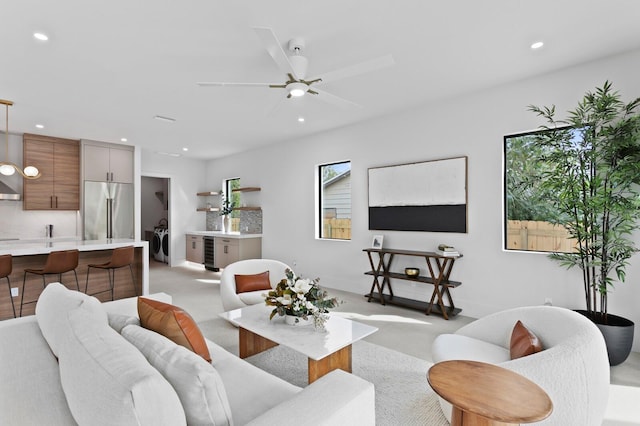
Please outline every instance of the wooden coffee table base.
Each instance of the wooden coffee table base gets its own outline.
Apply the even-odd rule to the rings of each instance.
[[[349,345],[317,361],[308,357],[308,383],[311,383],[330,372],[336,369],[341,369],[350,373],[352,372],[352,345]],[[243,359],[262,352],[279,345],[272,341],[239,326],[239,356]]]
[[[474,413],[470,413],[462,411],[459,407],[453,406],[452,413],[451,422],[451,426],[517,426],[521,423],[506,423],[493,420],[479,415]]]

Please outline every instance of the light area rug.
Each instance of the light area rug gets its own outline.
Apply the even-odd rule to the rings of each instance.
[[[382,426],[414,425],[443,426],[449,425],[441,412],[437,397],[427,382],[426,374],[431,364],[426,361],[365,341],[359,341],[353,344],[352,357],[352,373],[374,384],[375,388],[376,424]],[[250,363],[297,386],[303,387],[307,386],[307,358],[301,354],[281,345],[246,359]]]

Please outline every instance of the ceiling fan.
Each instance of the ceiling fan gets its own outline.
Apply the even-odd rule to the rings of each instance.
[[[290,55],[286,54],[280,42],[271,28],[265,27],[254,27],[255,32],[261,40],[264,46],[280,70],[284,72],[288,79],[282,83],[254,83],[232,82],[198,82],[198,86],[216,86],[220,87],[229,86],[260,87],[267,87],[277,89],[285,89],[287,93],[287,98],[296,98],[309,94],[328,103],[343,107],[359,107],[360,105],[320,89],[317,87],[323,84],[345,78],[363,74],[393,65],[395,61],[391,55],[387,55],[344,68],[325,73],[321,76],[311,79],[307,78],[308,59],[302,53],[305,46],[304,40],[299,38],[291,39],[287,45]]]

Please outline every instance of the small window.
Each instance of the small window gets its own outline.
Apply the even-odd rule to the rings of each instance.
[[[234,178],[225,180],[225,197],[231,201],[233,207],[236,208],[241,206],[241,192],[233,191],[240,188],[240,178]],[[239,210],[235,210],[231,213],[231,217],[234,218],[239,217]]]
[[[318,234],[320,238],[324,239],[351,240],[351,186],[350,181],[351,161],[342,161],[344,162],[331,163],[318,166],[319,197],[318,202],[319,207],[318,222],[319,229]]]
[[[233,190],[240,188],[240,178],[233,178],[231,179],[226,179],[224,182],[224,190],[223,199],[231,201],[231,206],[233,207],[233,211],[229,215],[231,222],[231,227],[230,232],[239,232],[240,228],[240,210],[236,209],[241,206],[241,192]]]

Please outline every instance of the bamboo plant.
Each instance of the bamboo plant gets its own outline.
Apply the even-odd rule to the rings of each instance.
[[[640,206],[639,189],[640,179],[640,116],[637,111],[640,102],[640,98],[625,104],[617,91],[613,91],[611,82],[607,82],[593,93],[587,92],[574,110],[568,112],[567,120],[556,120],[554,107],[529,106],[530,110],[546,120],[548,124],[538,136],[538,141],[543,147],[539,160],[545,165],[541,185],[550,196],[549,202],[555,206],[557,213],[553,221],[564,226],[577,242],[576,251],[569,253],[554,253],[549,256],[567,268],[578,267],[582,272],[587,315],[595,321],[607,324],[608,296],[616,281],[624,282],[626,268],[632,255],[638,250],[633,241],[633,232],[639,228]]]

